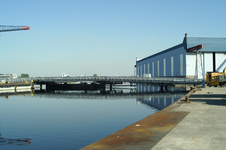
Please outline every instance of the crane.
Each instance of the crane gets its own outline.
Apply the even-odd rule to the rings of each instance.
[[[0,25],[0,32],[16,31],[21,30],[28,30],[31,28],[28,26],[20,26],[6,25]]]
[[[0,134],[0,146],[3,145],[11,144],[15,146],[16,145],[20,146],[22,145],[26,145],[31,143],[30,139],[25,138],[21,139],[9,139],[3,138],[1,132]],[[21,26],[5,25],[0,25],[0,32],[14,31],[23,30],[28,30],[31,28],[28,26]]]
[[[20,26],[6,25],[0,25],[0,32],[14,31],[23,30],[28,30],[31,28],[28,26]]]

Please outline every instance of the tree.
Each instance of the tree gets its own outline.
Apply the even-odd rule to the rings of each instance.
[[[22,73],[21,76],[22,78],[27,77],[29,77],[29,74],[26,74]]]
[[[92,75],[95,76],[97,76],[97,74]]]

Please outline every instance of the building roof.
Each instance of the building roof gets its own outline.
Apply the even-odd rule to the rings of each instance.
[[[187,37],[187,35],[186,33],[182,43],[168,49],[162,51],[153,55],[149,56],[139,60],[136,61],[138,62],[143,61],[150,58],[170,51],[183,46],[186,48],[184,49],[188,49],[195,46],[199,45],[203,45],[203,49],[200,50],[203,52],[219,52],[226,53],[226,38],[207,37]]]
[[[187,37],[187,49],[198,45],[203,45],[203,48],[200,50],[203,52],[226,52],[226,38],[222,38],[208,37]]]
[[[150,56],[146,57],[142,59],[137,60],[137,62],[142,61],[143,61],[152,57],[155,57],[162,54],[173,50],[181,47],[185,45],[182,43],[183,44],[179,44],[175,46],[170,48],[157,53]]]

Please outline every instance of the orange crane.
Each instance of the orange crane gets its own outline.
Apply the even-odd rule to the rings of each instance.
[[[0,25],[0,32],[16,31],[23,30],[28,30],[31,28],[28,26],[20,26],[6,25]]]

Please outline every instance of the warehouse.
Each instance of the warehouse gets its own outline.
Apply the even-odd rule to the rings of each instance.
[[[188,37],[186,33],[182,43],[170,48],[155,54],[142,59],[136,61],[136,75],[139,77],[177,77],[192,78],[205,79],[205,72],[223,72],[223,70],[226,66],[226,38],[204,37]]]

